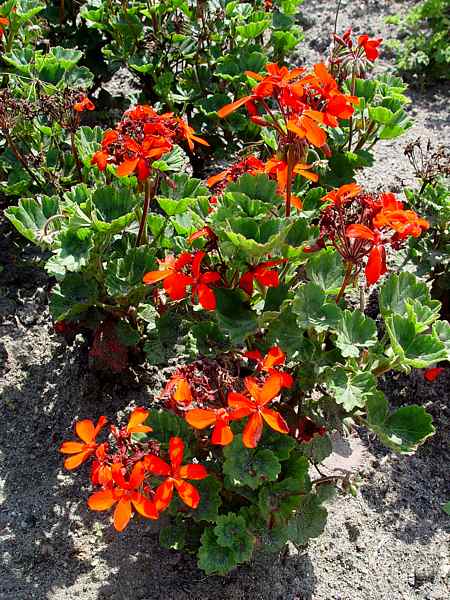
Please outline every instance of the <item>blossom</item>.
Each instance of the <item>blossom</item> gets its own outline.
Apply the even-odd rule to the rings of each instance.
[[[159,137],[150,137],[146,139],[140,144],[135,141],[131,137],[125,136],[124,141],[125,156],[123,161],[119,163],[116,172],[118,176],[129,176],[135,172],[139,181],[144,181],[149,176],[150,172],[149,160],[160,158],[164,154],[170,151],[172,147],[171,143],[164,139]]]
[[[112,480],[112,471],[111,466],[109,463],[108,448],[108,444],[106,442],[99,444],[95,452],[95,459],[92,463],[91,468],[91,482],[95,485],[107,486]]]
[[[216,307],[216,299],[213,291],[210,286],[211,284],[220,282],[221,276],[218,272],[210,271],[201,273],[201,264],[206,254],[205,252],[201,251],[196,254],[191,266],[192,278],[192,298],[197,297],[200,304],[205,310],[214,310]]]
[[[279,283],[279,275],[277,271],[271,267],[287,262],[287,259],[275,259],[277,260],[266,261],[252,267],[242,275],[239,281],[239,287],[245,291],[250,297],[253,293],[253,289],[255,280],[262,286],[271,287],[278,287]]]
[[[260,440],[262,433],[264,420],[272,429],[281,433],[289,433],[289,427],[280,414],[276,411],[269,409],[266,405],[278,396],[283,385],[282,378],[278,373],[272,373],[266,380],[261,387],[255,378],[251,377],[246,377],[244,381],[249,397],[235,391],[228,393],[228,404],[230,408],[234,409],[233,418],[238,419],[249,416],[243,432],[243,442],[245,447],[250,448],[255,448]]]
[[[346,184],[341,186],[337,189],[331,191],[323,197],[322,196],[322,201],[330,201],[337,206],[340,206],[348,200],[357,196],[361,193],[361,188],[358,184],[354,183]]]
[[[165,290],[172,300],[179,300],[184,298],[187,293],[187,286],[192,283],[192,278],[184,273],[183,270],[186,266],[191,264],[193,260],[193,254],[186,252],[182,252],[178,258],[171,255],[167,256],[165,260],[159,261],[160,269],[156,271],[149,272],[144,275],[143,282],[148,285],[162,281]]]
[[[194,408],[186,412],[186,421],[193,427],[197,429],[203,429],[212,425],[214,425],[211,439],[211,444],[225,446],[229,444],[233,441],[233,433],[228,423],[233,419],[233,412],[230,412],[227,408],[209,409]]]
[[[381,240],[381,237],[378,231],[371,230],[367,226],[359,224],[353,224],[348,227],[346,231],[347,238],[369,241],[372,246],[368,256],[368,261],[364,271],[368,285],[372,285],[378,281],[381,276],[387,272],[386,261],[386,255],[384,247]]]
[[[174,487],[177,491],[182,501],[191,508],[195,508],[199,505],[200,497],[198,490],[190,483],[185,479],[198,480],[204,479],[208,474],[204,466],[199,464],[192,464],[182,465],[184,450],[184,443],[182,439],[178,437],[171,437],[169,441],[169,451],[170,465],[157,456],[152,454],[145,456],[144,461],[146,470],[153,475],[166,478],[164,482],[160,484],[156,490],[154,499],[156,508],[158,512],[165,510],[169,505],[172,499]]]
[[[429,382],[433,382],[436,378],[440,376],[440,375],[444,370],[444,368],[440,367],[433,367],[425,370],[424,375],[425,379]]]
[[[358,37],[358,46],[364,49],[365,54],[368,60],[372,62],[378,58],[379,54],[379,47],[383,41],[382,38],[373,39],[369,39],[369,35],[365,34]]]
[[[263,371],[271,374],[275,373],[281,376],[282,380],[282,387],[291,388],[293,385],[293,378],[289,373],[283,372],[274,368],[285,364],[286,356],[279,346],[274,346],[269,349],[264,357],[259,350],[245,351],[244,356],[249,359],[256,361],[258,371]]]
[[[253,175],[264,172],[265,165],[263,161],[252,155],[250,155],[244,159],[235,163],[223,171],[210,177],[207,181],[207,186],[216,188],[219,184],[224,188],[229,183],[236,181],[239,177],[245,173],[248,173]]]
[[[102,428],[103,428],[107,421],[106,417],[101,416],[98,420],[96,425],[89,419],[78,421],[75,425],[75,429],[76,433],[82,442],[72,441],[63,442],[60,448],[60,453],[72,455],[64,461],[65,468],[71,470],[76,468],[94,454],[97,448],[96,438]]]
[[[75,111],[80,112],[87,110],[91,111],[95,110],[95,106],[93,102],[86,96],[83,96],[79,101],[75,103],[73,107]]]
[[[123,474],[123,466],[120,464],[114,464],[111,469],[113,485],[105,489],[96,492],[89,497],[88,501],[88,505],[91,510],[98,511],[108,510],[117,503],[114,513],[114,526],[117,531],[123,531],[129,523],[132,513],[133,508],[143,516],[153,519],[158,519],[158,513],[155,504],[142,494],[139,490],[143,483],[145,475],[145,470],[143,462],[139,461],[134,466],[127,481]]]

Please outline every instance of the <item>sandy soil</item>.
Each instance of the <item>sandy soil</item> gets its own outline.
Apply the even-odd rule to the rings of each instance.
[[[362,438],[367,448],[367,462],[361,472],[361,487],[357,497],[339,496],[329,507],[329,522],[323,535],[298,552],[292,547],[285,558],[259,556],[250,564],[223,578],[206,578],[191,559],[159,548],[154,524],[134,523],[121,535],[115,533],[107,516],[90,514],[85,504],[89,489],[87,474],[64,472],[56,447],[70,435],[74,420],[104,414],[111,417],[135,404],[148,404],[161,387],[161,373],[151,372],[145,385],[135,381],[100,381],[88,372],[85,353],[80,343],[69,348],[54,335],[47,308],[48,280],[38,266],[41,258],[4,223],[0,223],[0,334],[0,600],[165,600],[447,600],[449,520],[440,507],[450,496],[448,473],[450,450],[448,443],[450,370],[432,384],[425,383],[421,373],[387,379],[383,385],[393,404],[423,402],[435,417],[438,434],[413,457],[397,457],[366,436]],[[446,104],[443,90],[433,90],[424,95],[414,94],[411,112],[417,124],[405,137],[377,149],[378,165],[366,180],[368,187],[390,186],[392,190],[411,175],[401,153],[405,143],[421,134],[441,143],[450,131],[444,127]],[[353,15],[360,29],[385,36],[384,15],[412,4],[405,2],[347,2],[341,17],[344,26]],[[305,13],[313,23],[306,33],[307,60],[324,51],[317,44],[325,37],[324,23],[330,23],[334,2],[305,0]]]

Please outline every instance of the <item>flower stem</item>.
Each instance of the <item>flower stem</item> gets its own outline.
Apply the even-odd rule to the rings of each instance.
[[[144,202],[142,214],[139,227],[139,230],[136,242],[137,247],[141,245],[146,233],[146,224],[148,212],[149,207],[151,198],[151,192],[152,188],[151,183],[147,178],[144,185]]]
[[[353,268],[353,264],[351,262],[347,262],[346,270],[343,282],[340,290],[336,298],[336,303],[337,305],[340,301],[345,291],[351,280],[351,276]]]
[[[349,129],[349,137],[348,150],[351,151],[352,144],[353,138],[353,115],[350,116]],[[356,74],[354,69],[354,67],[352,71],[351,90],[351,95],[353,96],[355,95],[356,79]]]
[[[286,194],[286,217],[289,217],[291,212],[291,207],[292,185],[292,180],[294,164],[294,160],[293,153],[290,146],[287,153],[287,171]]]

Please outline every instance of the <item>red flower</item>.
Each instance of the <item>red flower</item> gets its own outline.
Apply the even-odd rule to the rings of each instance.
[[[84,96],[81,100],[75,103],[73,107],[75,111],[80,112],[87,110],[91,111],[95,110],[95,106],[93,102],[86,96]]]
[[[179,125],[181,131],[181,135],[187,142],[190,150],[193,151],[194,149],[194,141],[201,144],[205,146],[209,146],[208,142],[202,138],[196,135],[194,129],[186,123],[183,119],[179,118],[177,121]]]
[[[271,267],[287,262],[287,259],[277,259],[275,260],[262,262],[260,264],[250,268],[247,272],[242,275],[239,282],[239,287],[245,291],[250,297],[253,293],[254,280],[256,280],[260,285],[268,287],[278,287],[279,283],[279,275],[277,271],[269,267]]]
[[[339,188],[331,191],[322,198],[322,201],[330,201],[337,206],[340,206],[352,198],[358,196],[361,192],[361,188],[358,184],[354,183],[344,184]]]
[[[106,443],[99,444],[95,452],[96,459],[93,462],[91,466],[91,482],[95,485],[108,486],[112,480],[112,471],[111,466],[108,461],[108,444]]]
[[[214,425],[211,441],[212,444],[225,446],[231,443],[233,439],[233,433],[228,423],[233,419],[233,412],[231,412],[225,408],[215,409],[204,409],[196,408],[186,412],[186,421],[193,427],[197,429],[203,429],[212,425]]]
[[[197,296],[199,304],[206,310],[214,310],[216,307],[216,299],[213,291],[209,286],[220,281],[221,276],[218,272],[208,271],[202,274],[200,270],[202,261],[206,254],[205,252],[201,251],[196,254],[191,266],[192,278],[192,299]]]
[[[157,159],[172,149],[171,143],[162,138],[151,137],[147,138],[140,145],[130,137],[126,137],[124,141],[124,146],[127,152],[128,157],[119,164],[116,172],[118,176],[128,176],[135,172],[139,181],[144,181],[150,175],[150,159]]]
[[[75,429],[76,433],[83,442],[69,441],[63,442],[59,450],[64,454],[70,454],[71,456],[65,460],[64,465],[69,470],[74,469],[84,462],[95,453],[98,445],[95,440],[99,432],[103,428],[107,421],[106,417],[101,416],[96,425],[89,419],[78,421],[75,425]]]
[[[124,478],[122,465],[116,463],[112,467],[112,479],[115,486],[96,492],[89,497],[88,501],[88,505],[91,510],[98,511],[102,511],[110,509],[113,505],[117,503],[114,513],[114,526],[117,531],[123,531],[128,524],[132,515],[132,508],[147,518],[158,519],[158,514],[155,505],[138,490],[142,486],[145,475],[145,470],[142,461],[135,463],[128,481]]]
[[[372,62],[378,58],[379,54],[379,47],[383,41],[382,38],[374,39],[369,39],[369,35],[365,34],[358,37],[358,46],[364,49],[367,59]]]
[[[162,281],[164,289],[172,300],[179,300],[185,298],[187,293],[187,286],[192,284],[192,277],[183,273],[183,269],[193,261],[193,255],[184,251],[177,259],[170,254],[164,261],[159,261],[161,268],[157,271],[153,271],[149,272],[144,275],[143,282],[148,285]]]
[[[200,497],[198,490],[190,483],[185,479],[198,480],[204,479],[208,474],[204,466],[199,464],[194,464],[182,465],[184,450],[184,443],[182,439],[178,437],[171,437],[169,443],[169,455],[171,463],[170,465],[154,454],[148,455],[144,458],[145,466],[148,472],[159,477],[165,477],[166,479],[157,489],[155,495],[155,505],[158,512],[165,510],[169,505],[172,499],[174,487],[185,504],[191,508],[195,508],[199,505]]]
[[[429,382],[433,382],[436,378],[440,376],[440,375],[444,370],[444,368],[440,367],[432,367],[434,368],[429,368],[425,370],[424,375],[425,379]]]
[[[2,26],[8,26],[10,22],[8,18],[4,17],[0,17],[0,39],[2,38],[4,34],[4,30]]]
[[[282,377],[277,373],[273,373],[268,377],[263,386],[259,386],[255,378],[251,377],[245,378],[245,386],[250,396],[250,398],[240,393],[232,392],[228,393],[228,404],[230,408],[235,409],[233,413],[233,419],[238,419],[249,416],[243,432],[243,442],[245,447],[250,448],[255,448],[260,440],[262,433],[264,420],[273,429],[281,433],[289,433],[289,428],[287,424],[279,413],[266,407],[266,405],[279,395],[282,385]]]
[[[381,276],[387,272],[385,250],[381,240],[380,234],[376,231],[370,230],[367,226],[359,224],[353,224],[348,227],[345,234],[351,239],[365,240],[372,243],[372,248],[369,253],[368,260],[365,270],[366,279],[369,285],[372,285],[378,281]]]
[[[259,350],[248,351],[244,353],[245,357],[250,359],[256,361],[258,371],[264,371],[270,374],[278,374],[282,379],[282,387],[289,388],[293,387],[293,377],[288,373],[275,369],[276,366],[285,365],[286,354],[277,346],[273,346],[268,351],[264,358]]]

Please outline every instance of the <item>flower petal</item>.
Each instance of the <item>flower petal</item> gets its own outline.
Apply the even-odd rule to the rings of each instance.
[[[208,476],[208,472],[204,466],[199,464],[187,464],[189,465],[184,465],[180,467],[179,474],[180,479],[186,479],[199,480],[203,479]]]
[[[134,172],[139,161],[139,158],[138,158],[130,160],[126,160],[120,164],[117,168],[116,172],[117,176],[122,177],[131,175]]]
[[[152,271],[145,274],[143,278],[143,282],[148,285],[158,282],[165,279],[171,275],[173,275],[173,269],[168,269],[166,270],[162,270]]]
[[[88,506],[91,510],[98,511],[102,511],[107,510],[113,506],[116,501],[114,495],[113,490],[109,489],[97,491],[88,498]]]
[[[144,464],[147,471],[152,474],[158,476],[169,476],[171,470],[169,465],[164,461],[160,458],[155,455],[151,454],[144,457]]]
[[[142,407],[138,407],[133,410],[130,416],[127,427],[127,432],[137,432],[136,427],[140,426],[139,432],[148,432],[152,431],[152,427],[142,425],[144,421],[148,418],[149,412],[148,410]],[[143,431],[142,426],[144,427]]]
[[[255,412],[249,419],[244,429],[243,434],[243,443],[245,447],[250,448],[255,448],[257,445],[261,437],[263,428],[263,420],[259,412]]]
[[[135,492],[131,497],[131,501],[136,511],[143,516],[154,520],[158,519],[158,513],[156,509],[155,503],[151,501],[147,498],[141,494]]]
[[[200,305],[206,310],[211,311],[215,310],[216,306],[216,298],[213,290],[206,285],[202,283],[196,287],[196,291]]]
[[[261,413],[262,417],[271,428],[281,433],[289,433],[289,427],[281,415],[276,411],[266,408],[262,408]]]
[[[82,452],[85,448],[85,444],[81,442],[67,441],[62,443],[59,450],[61,453],[68,454],[76,454]]]
[[[75,454],[66,459],[64,463],[64,467],[69,470],[75,469],[88,459],[94,452],[94,449],[89,449],[77,454]]]
[[[246,96],[239,99],[232,103],[226,105],[216,112],[220,118],[224,118],[239,108],[252,99],[252,96]]]
[[[218,445],[225,446],[230,444],[233,440],[234,436],[230,426],[224,423],[219,421],[215,426],[211,438],[211,443],[214,445]]]
[[[128,499],[120,499],[117,504],[116,508],[114,512],[114,526],[117,531],[123,531],[129,523],[132,514],[131,501]]]
[[[261,390],[260,395],[259,401],[261,406],[265,405],[272,400],[279,394],[281,389],[283,385],[282,376],[277,372],[273,372],[268,378],[265,382]]]
[[[161,512],[165,510],[169,505],[172,499],[173,495],[173,480],[166,480],[157,488],[154,499],[155,505],[157,512]]]
[[[186,413],[185,417],[187,422],[193,427],[197,429],[202,429],[207,427],[211,425],[216,422],[216,414],[214,410],[204,409],[192,409]]]
[[[174,483],[180,497],[185,504],[191,508],[195,509],[198,505],[200,500],[200,495],[198,491],[191,483],[184,481],[178,480],[174,480]]]
[[[79,421],[75,424],[75,430],[78,436],[81,440],[87,444],[92,443],[95,439],[95,428],[93,422],[88,419],[83,420]]]
[[[182,439],[176,436],[170,438],[169,443],[169,454],[171,462],[173,469],[178,468],[181,464],[183,458],[184,450],[184,443]]]
[[[365,274],[368,285],[374,285],[379,279],[383,271],[383,258],[379,246],[374,246],[370,252],[367,264],[365,270]]]
[[[228,406],[232,408],[248,410],[248,415],[255,410],[255,405],[253,401],[242,394],[233,391],[228,393]]]

